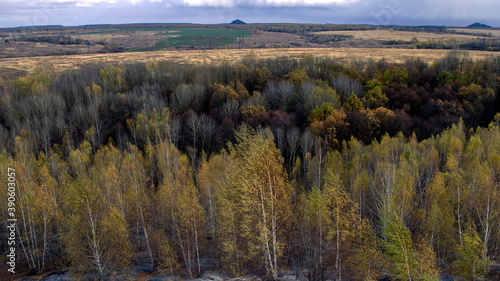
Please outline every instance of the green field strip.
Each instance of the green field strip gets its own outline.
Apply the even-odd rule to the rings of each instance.
[[[178,35],[176,36],[163,39],[155,43],[155,46],[141,48],[130,50],[127,52],[149,51],[160,50],[169,47],[189,47],[212,46],[223,46],[231,44],[237,44],[236,40],[238,36],[249,37],[250,35],[250,31],[227,30],[211,29],[171,29],[163,31],[172,31],[167,33],[157,33],[156,36],[167,35]]]

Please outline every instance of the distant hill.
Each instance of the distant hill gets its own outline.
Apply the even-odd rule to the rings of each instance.
[[[241,25],[242,24],[246,24],[246,23],[238,19],[234,20],[229,24],[237,24]]]
[[[472,24],[466,27],[470,28],[490,28],[492,27],[487,25],[480,23],[477,22]]]

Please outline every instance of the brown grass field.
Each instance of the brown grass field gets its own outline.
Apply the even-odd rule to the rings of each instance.
[[[42,42],[16,42],[4,43],[0,39],[0,58],[4,58],[9,56],[14,57],[24,56],[35,56],[51,54],[58,53],[64,53],[68,51],[76,53],[89,53],[89,48],[85,45],[58,45]],[[97,44],[92,46],[90,50],[92,52],[97,52],[103,49],[102,45]]]
[[[347,35],[354,36],[355,39],[366,40],[382,40],[384,41],[395,40],[409,41],[416,37],[420,41],[436,40],[457,39],[470,39],[477,38],[476,36],[456,34],[441,34],[426,32],[420,32],[400,31],[385,29],[377,29],[375,30],[363,30],[341,31],[331,31],[315,32],[314,34],[342,35]]]
[[[231,62],[237,62],[252,52],[257,59],[262,59],[286,56],[292,58],[300,58],[304,55],[312,55],[316,57],[332,57],[349,62],[356,59],[363,61],[370,59],[376,60],[385,59],[389,62],[400,63],[412,58],[419,58],[426,62],[430,63],[446,55],[450,50],[408,49],[386,48],[271,48],[267,49],[233,49],[168,51],[98,54],[85,54],[62,56],[25,57],[17,58],[0,58],[0,77],[11,81],[32,72],[36,63],[42,61],[48,61],[59,71],[78,68],[86,65],[111,63],[115,64],[152,61],[170,61],[182,63],[218,63],[224,60]],[[470,57],[475,60],[483,59],[496,54],[484,51],[469,51]]]

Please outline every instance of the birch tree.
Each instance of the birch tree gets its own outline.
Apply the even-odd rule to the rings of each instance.
[[[155,202],[156,211],[159,216],[156,220],[157,227],[168,237],[170,241],[175,241],[178,246],[177,251],[178,255],[182,258],[191,278],[200,273],[200,250],[204,244],[205,222],[205,216],[204,211],[199,202],[199,193],[194,183],[193,176],[193,171],[186,155],[182,155],[171,143],[167,142],[154,147],[157,164],[163,179],[154,198]]]
[[[231,185],[221,193],[221,201],[229,203],[218,210],[220,214],[226,213],[226,206],[230,207],[227,213],[232,216],[231,223],[221,225],[222,244],[222,255],[226,256],[236,252],[242,258],[264,270],[269,278],[278,280],[278,265],[286,249],[286,238],[292,216],[290,207],[292,190],[288,183],[286,172],[283,167],[283,160],[272,139],[272,133],[268,130],[255,133],[244,127],[237,134],[238,143],[231,148],[231,156],[234,162],[234,167],[231,171]]]
[[[105,279],[107,275],[115,270],[119,267],[124,266],[130,263],[131,253],[128,235],[128,227],[124,218],[117,208],[108,205],[104,199],[104,192],[99,186],[92,182],[87,178],[81,177],[69,185],[65,192],[67,205],[65,209],[66,216],[65,221],[66,230],[63,237],[67,250],[73,264],[78,270],[96,272],[100,279]]]

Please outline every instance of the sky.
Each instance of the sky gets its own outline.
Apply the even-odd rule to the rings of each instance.
[[[402,0],[241,0],[80,0],[0,0],[0,27],[10,27],[40,25],[58,25],[73,26],[89,24],[152,23],[198,23],[207,24],[228,23],[235,19],[240,19],[248,23],[315,23],[397,25],[431,25],[466,26],[475,22],[479,22],[500,28],[500,0],[422,0],[418,1]]]

